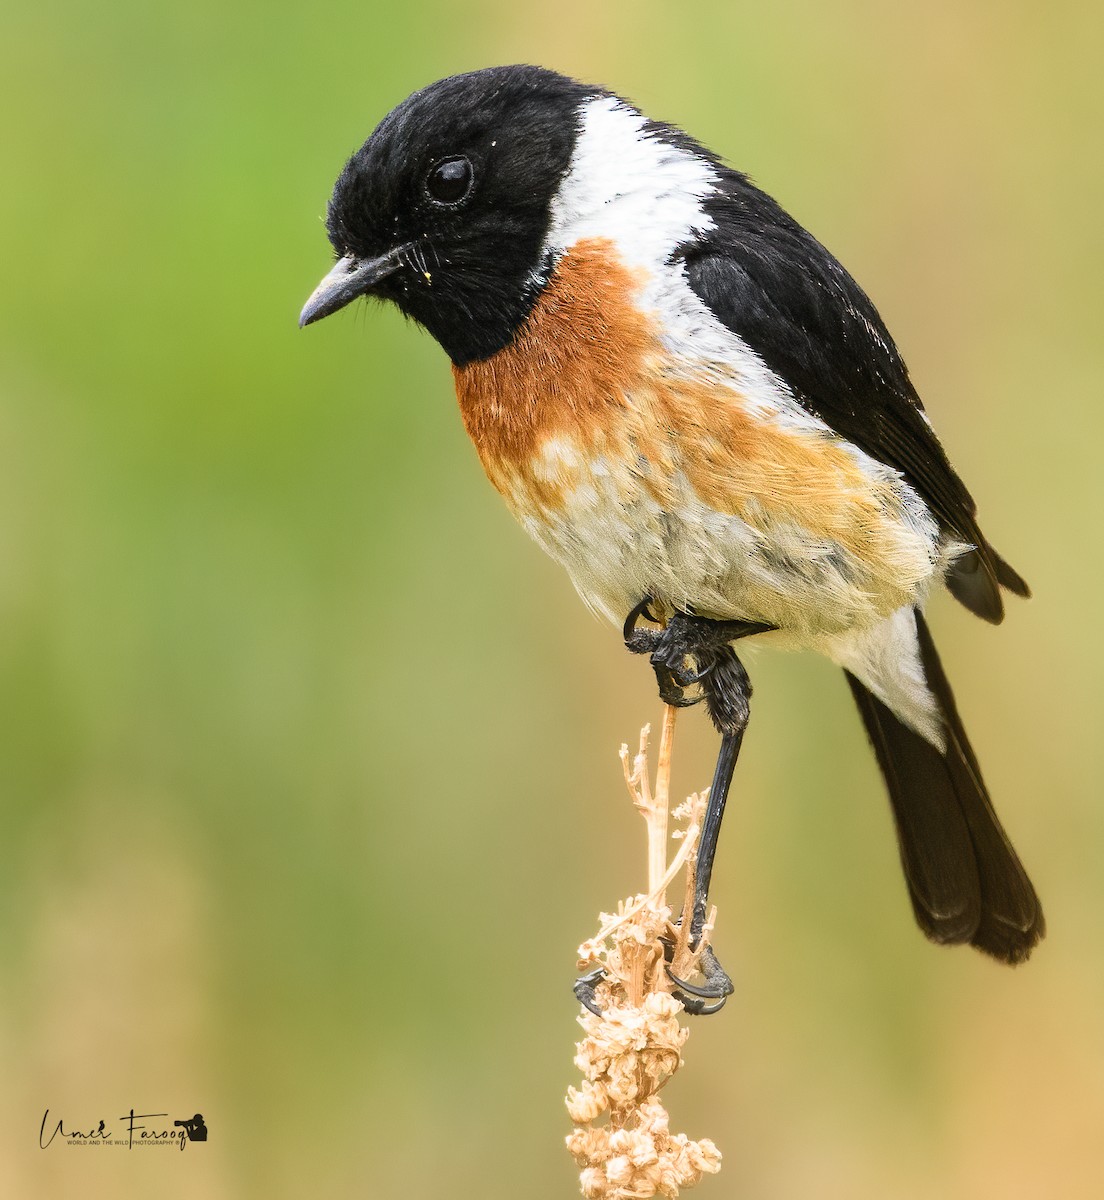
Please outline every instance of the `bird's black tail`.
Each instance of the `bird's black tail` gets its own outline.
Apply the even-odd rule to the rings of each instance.
[[[848,671],[847,676],[886,781],[896,824],[902,862],[916,918],[925,935],[937,943],[967,943],[1010,965],[1025,961],[1046,930],[1037,895],[995,813],[925,621],[918,609],[915,614],[920,654],[927,682],[941,709],[945,723],[946,745],[945,754],[904,724]]]

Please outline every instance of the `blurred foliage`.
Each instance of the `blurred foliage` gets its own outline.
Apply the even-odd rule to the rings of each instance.
[[[495,62],[535,61],[609,85],[688,128],[758,179],[839,254],[879,304],[996,543],[1037,588],[996,631],[937,601],[933,619],[997,803],[1045,898],[1052,934],[1030,966],[1014,973],[927,945],[913,928],[875,768],[837,672],[805,658],[756,657],[756,712],[721,851],[719,945],[739,988],[722,1017],[698,1024],[669,1106],[679,1126],[722,1147],[726,1170],[704,1197],[1097,1197],[1104,1193],[1104,1030],[1099,579],[1102,181],[1099,5],[659,4],[323,4],[63,2],[6,8],[0,62],[5,110],[0,232],[0,854],[0,1194],[17,1197],[563,1196],[574,1192],[560,1096],[573,1075],[573,952],[604,908],[643,878],[642,834],[622,794],[615,748],[659,713],[648,672],[578,605],[565,577],[522,537],[482,476],[456,416],[446,360],[427,337],[380,307],[297,331],[298,307],[330,260],[319,219],[340,164],[393,104],[434,77]],[[36,1146],[45,1107],[75,1123],[131,1108],[206,1115],[212,1140],[180,1157]],[[687,791],[707,782],[713,743],[698,713],[682,721],[675,773]]]

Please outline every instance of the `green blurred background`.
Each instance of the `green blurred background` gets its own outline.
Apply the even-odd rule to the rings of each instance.
[[[296,313],[330,260],[319,217],[339,166],[391,106],[433,78],[491,63],[530,60],[609,85],[710,143],[770,190],[841,257],[879,304],[994,540],[1037,589],[996,631],[938,598],[932,619],[998,806],[1044,896],[1052,932],[1033,963],[1013,974],[967,952],[931,948],[913,927],[876,769],[839,673],[818,660],[762,654],[753,663],[758,702],[721,849],[718,946],[739,987],[723,1016],[694,1025],[685,1069],[668,1092],[675,1127],[718,1142],[726,1167],[700,1194],[761,1199],[1104,1196],[1104,907],[1099,600],[1102,187],[1099,5],[804,3],[323,4],[64,2],[6,7],[0,66],[5,112],[0,191],[0,1005],[0,1194],[6,1197],[564,1197],[576,1194],[561,1094],[574,1077],[573,949],[644,875],[641,829],[623,794],[615,750],[660,713],[649,672],[583,610],[564,575],[522,536],[481,474],[457,417],[446,359],[429,338],[378,306],[298,332]],[[212,1139],[179,1155],[36,1146],[44,1108],[78,1127],[130,1110],[206,1116]],[[681,722],[675,784],[681,793],[707,783],[714,744],[697,711]]]

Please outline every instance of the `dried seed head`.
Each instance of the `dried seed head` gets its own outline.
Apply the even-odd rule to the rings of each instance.
[[[667,781],[662,772],[653,792],[646,777],[646,730],[641,739],[641,753],[624,773],[635,803],[648,823],[651,891],[620,903],[616,914],[601,914],[599,934],[579,947],[579,969],[602,967],[606,975],[594,993],[601,1017],[586,1011],[578,1018],[586,1036],[578,1043],[574,1062],[584,1078],[580,1088],[569,1088],[565,1103],[575,1128],[565,1142],[580,1168],[581,1194],[593,1200],[644,1200],[657,1194],[672,1198],[721,1167],[721,1155],[712,1141],[670,1134],[668,1113],[656,1094],[682,1065],[682,1050],[690,1031],[678,1022],[683,1007],[671,993],[661,939],[677,934],[676,965],[693,971],[701,945],[695,953],[686,944],[685,931],[674,930],[664,889],[694,854],[705,801],[696,795],[676,810],[676,817],[687,822],[679,852],[665,871],[667,846],[655,847],[656,838],[667,839]],[[659,756],[669,771],[669,741]],[[669,737],[672,719],[664,722],[665,737]],[[687,892],[692,891],[692,873],[687,881]]]

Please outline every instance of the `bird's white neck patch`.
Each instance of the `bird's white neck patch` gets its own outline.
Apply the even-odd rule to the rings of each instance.
[[[669,366],[700,378],[703,374],[738,393],[748,408],[813,432],[828,433],[824,423],[801,408],[786,385],[742,339],[720,321],[689,285],[684,262],[670,260],[676,248],[713,229],[715,223],[704,208],[704,201],[723,187],[722,177],[710,161],[649,131],[647,117],[616,97],[600,96],[586,101],[579,110],[580,129],[567,173],[552,201],[550,226],[541,266],[554,266],[579,240],[602,239],[613,243],[621,264],[641,273],[635,304],[654,317],[659,340],[670,353]],[[532,280],[537,290],[547,281],[536,271]]]
[[[614,242],[625,265],[658,271],[678,246],[714,223],[702,209],[701,200],[715,190],[716,174],[708,162],[647,132],[647,118],[616,97],[600,96],[587,101],[580,110],[581,128],[568,171],[552,202],[550,227],[544,250],[555,260],[582,238],[602,238]]]

